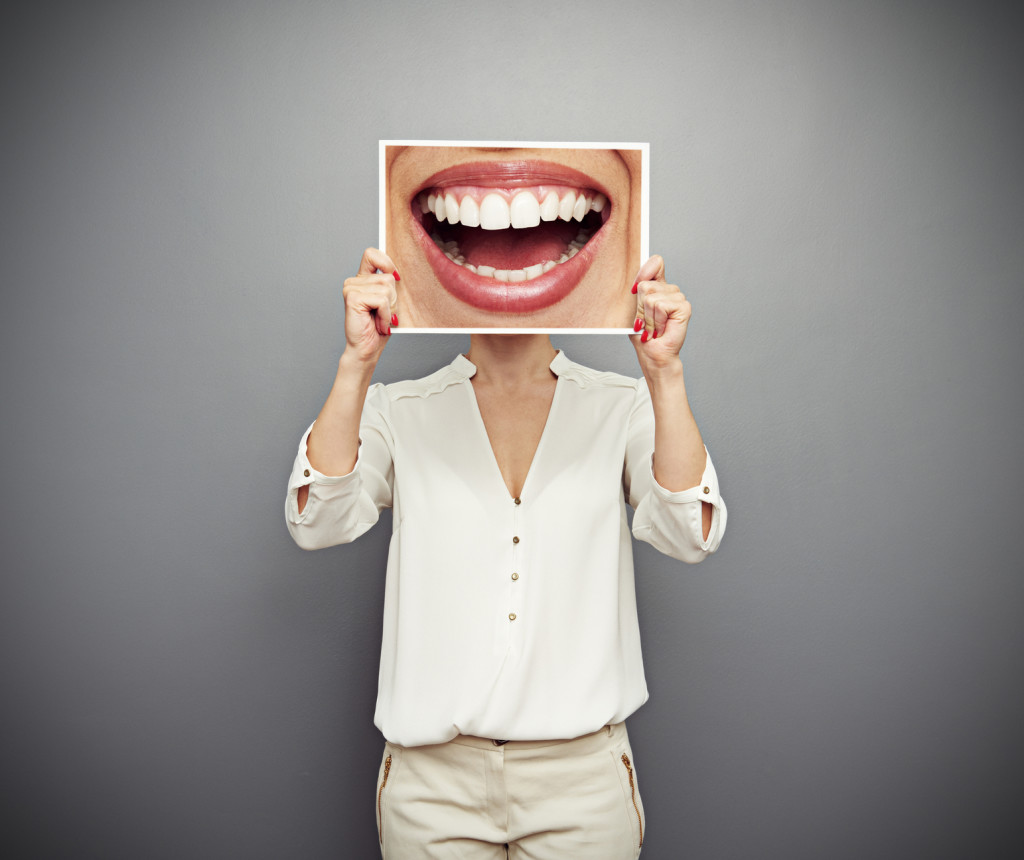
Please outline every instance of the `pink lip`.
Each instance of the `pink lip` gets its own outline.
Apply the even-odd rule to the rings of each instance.
[[[476,308],[497,313],[525,313],[543,309],[565,298],[583,278],[593,261],[592,246],[599,246],[602,238],[600,231],[570,260],[531,280],[514,283],[508,283],[480,276],[447,259],[415,218],[417,231],[416,238],[439,282],[451,295]]]
[[[417,191],[427,188],[461,184],[511,188],[549,183],[572,185],[582,188],[591,188],[610,196],[606,188],[589,176],[570,167],[556,163],[536,160],[518,160],[501,162],[473,162],[456,165],[438,172],[425,181]]]
[[[472,307],[494,313],[521,314],[541,310],[558,302],[570,294],[587,273],[603,241],[603,229],[598,230],[583,249],[566,262],[531,280],[519,282],[504,282],[480,276],[449,260],[424,230],[419,217],[414,213],[416,196],[424,188],[457,185],[475,185],[498,188],[524,187],[549,183],[557,183],[597,190],[609,196],[606,189],[585,174],[564,165],[539,161],[518,161],[514,162],[479,162],[456,165],[436,173],[423,183],[410,202],[410,215],[415,225],[415,238],[442,287],[451,295]]]

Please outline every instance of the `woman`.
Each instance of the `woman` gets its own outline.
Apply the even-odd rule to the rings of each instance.
[[[345,281],[346,345],[331,394],[299,449],[286,507],[289,529],[300,546],[314,548],[352,540],[372,526],[383,506],[394,507],[385,596],[385,620],[375,722],[387,739],[376,796],[382,853],[391,858],[636,858],[643,843],[644,813],[623,721],[648,698],[640,653],[626,500],[634,507],[633,534],[681,560],[697,562],[718,547],[727,520],[715,473],[688,405],[680,356],[691,308],[677,287],[665,283],[663,260],[654,256],[641,267],[636,280],[636,348],[645,381],[584,369],[554,350],[546,335],[473,335],[469,353],[426,379],[370,388],[370,378],[398,318],[395,264],[377,249],[366,250],[357,276]]]

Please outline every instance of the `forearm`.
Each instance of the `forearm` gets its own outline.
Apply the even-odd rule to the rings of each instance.
[[[685,490],[695,486],[700,482],[706,463],[706,454],[703,441],[687,399],[682,363],[677,359],[659,368],[644,368],[655,419],[655,440],[653,465],[654,477],[661,486],[673,492]]]
[[[307,441],[307,456],[311,465],[322,474],[336,476],[348,474],[354,468],[358,454],[360,420],[366,396],[376,363],[354,357],[351,350],[346,350],[339,360],[338,370],[330,392],[319,414]]]
[[[701,481],[706,465],[707,455],[701,435],[687,400],[682,362],[677,359],[659,368],[645,367],[645,375],[650,393],[655,421],[655,441],[653,461],[653,473],[656,481],[665,489],[676,492],[694,487]],[[704,539],[709,536],[713,512],[711,505],[702,502],[702,528]]]

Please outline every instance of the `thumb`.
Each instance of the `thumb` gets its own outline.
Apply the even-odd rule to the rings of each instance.
[[[665,272],[665,267],[663,258],[659,255],[652,255],[640,268],[636,277],[636,282],[645,281],[664,280]]]

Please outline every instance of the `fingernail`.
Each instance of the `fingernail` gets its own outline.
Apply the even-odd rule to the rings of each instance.
[[[391,335],[391,329],[390,325],[386,333],[388,337],[389,336]]]
[[[636,318],[634,325],[634,332],[639,332],[642,326],[642,319]]]
[[[394,270],[392,274],[393,274],[394,280],[397,282],[401,281],[401,278],[397,270]]]
[[[632,294],[637,294],[638,288],[638,282],[635,282],[631,290]]]
[[[657,338],[658,334],[657,330],[655,330],[652,335],[652,338],[650,339],[653,339]]]
[[[645,329],[640,339],[642,343],[646,343],[648,340],[648,333]]]
[[[396,326],[398,325],[398,321],[397,314],[392,314],[391,319],[391,324],[392,326]]]

